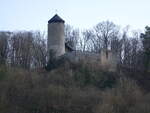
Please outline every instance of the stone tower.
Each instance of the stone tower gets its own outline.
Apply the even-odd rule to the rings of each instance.
[[[57,57],[63,55],[65,52],[65,40],[64,25],[65,21],[62,19],[57,15],[57,14],[53,16],[48,22],[48,41],[47,46],[48,44],[48,51],[50,55],[50,52],[53,52],[54,56]]]

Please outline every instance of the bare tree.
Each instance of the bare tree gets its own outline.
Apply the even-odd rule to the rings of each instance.
[[[32,67],[37,67],[35,68],[40,67],[44,67],[46,65],[47,61],[46,59],[48,55],[47,52],[46,47],[47,49],[46,44],[46,39],[44,39],[45,35],[44,33],[38,32],[33,33],[35,34],[34,37],[34,41],[32,45],[33,49],[32,53],[33,53]]]
[[[18,33],[14,33],[12,37],[10,42],[11,48],[10,54],[11,64],[13,66],[17,66],[28,69],[35,67],[39,67],[44,65],[45,63],[46,65],[46,42],[41,34],[37,32],[38,33],[28,32],[16,32]]]
[[[7,58],[8,54],[8,51],[9,47],[8,42],[10,34],[10,32],[0,32],[0,64],[1,64],[5,65],[6,63]]]
[[[142,61],[143,57],[142,52],[142,45],[140,39],[139,40],[140,35],[139,34],[141,33],[137,32],[133,32],[133,34],[129,36],[128,33],[129,33],[128,28],[124,30],[123,33],[121,41],[121,47],[119,48],[122,48],[122,52],[121,50],[122,56],[122,61],[121,65],[122,65],[128,68],[138,69],[142,69],[143,66]]]
[[[118,25],[117,27],[114,23],[107,21],[103,21],[105,22],[102,22],[96,25],[96,27],[94,28],[96,36],[96,40],[98,43],[99,49],[104,49],[106,52],[106,57],[108,57],[108,50],[110,47],[110,42],[111,38],[116,37],[118,34],[119,30]]]
[[[11,39],[11,43],[10,41],[11,47],[11,52],[10,56],[11,60],[11,65],[13,66],[17,66],[28,69],[30,68],[32,54],[31,56],[31,48],[33,40],[32,34],[33,35],[31,32],[17,32],[19,33],[14,33]]]
[[[66,40],[65,38],[66,42],[67,43],[73,48],[74,48],[76,51],[78,42],[80,35],[79,37],[80,33],[79,35],[79,30],[77,29],[72,29],[74,28],[69,25],[65,25],[65,36]]]
[[[95,38],[94,32],[91,30],[84,30],[86,31],[82,32],[82,37],[80,37],[80,47],[82,51],[91,51],[93,52],[97,49],[93,47],[96,47],[94,46],[95,44],[94,38]]]

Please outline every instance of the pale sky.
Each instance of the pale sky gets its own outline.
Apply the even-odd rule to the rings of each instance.
[[[66,23],[71,25],[75,27],[76,28],[82,29],[91,28],[101,21],[105,21],[107,20],[112,21],[116,24],[121,26],[122,27],[129,25],[134,29],[144,29],[145,26],[148,25],[150,26],[150,0],[0,0],[0,31],[5,30],[13,31],[18,30],[36,30],[47,31],[47,21],[55,14],[57,9],[57,14],[64,19]]]

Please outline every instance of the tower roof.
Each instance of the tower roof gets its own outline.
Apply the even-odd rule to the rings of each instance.
[[[64,23],[65,21],[60,17],[56,14],[47,22],[50,23],[55,23],[59,22],[60,23]]]

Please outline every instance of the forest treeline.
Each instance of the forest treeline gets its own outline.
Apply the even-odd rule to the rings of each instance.
[[[118,57],[118,64],[127,67],[142,70],[148,71],[150,63],[150,27],[147,26],[145,29],[145,33],[141,33],[136,31],[132,32],[129,32],[128,27],[127,27],[122,30],[118,26],[113,23],[108,21],[104,21],[99,23],[91,29],[83,30],[85,31],[80,31],[79,29],[75,29],[72,27],[68,25],[65,26],[65,31],[66,43],[69,43],[75,50],[95,52],[100,53],[102,49],[105,49],[106,51],[110,50],[114,52]],[[48,60],[47,57],[48,54],[47,49],[47,37],[45,33],[40,32],[20,31],[22,32],[17,31],[19,32],[0,32],[0,64],[9,65],[7,66],[14,67],[19,67],[23,68],[28,69],[43,67],[45,66]]]

